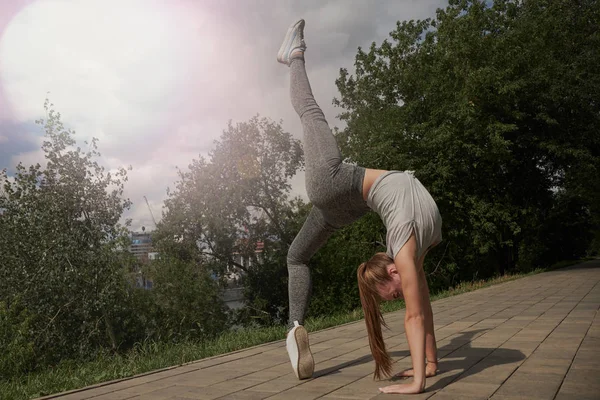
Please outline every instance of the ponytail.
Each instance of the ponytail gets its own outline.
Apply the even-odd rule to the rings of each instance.
[[[382,315],[379,305],[382,300],[377,289],[378,285],[382,285],[391,280],[386,266],[394,262],[386,253],[377,253],[368,261],[361,264],[358,268],[357,273],[359,292],[367,330],[371,352],[375,362],[375,366],[374,379],[380,379],[391,376],[392,370],[392,360],[386,350],[382,332],[382,325],[388,328]]]

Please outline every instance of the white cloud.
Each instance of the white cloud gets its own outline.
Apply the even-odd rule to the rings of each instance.
[[[283,118],[283,127],[299,139],[302,135],[300,123],[289,102],[287,68],[275,63],[275,55],[287,25],[300,16],[307,19],[307,67],[315,95],[332,126],[342,126],[334,117],[341,111],[330,103],[337,93],[335,83],[340,67],[351,68],[357,47],[381,42],[395,26],[397,20],[432,16],[436,6],[444,5],[441,0],[365,2],[361,0],[251,2],[138,0],[45,0],[34,2],[13,18],[0,40],[0,81],[17,121],[30,121],[43,115],[42,105],[47,92],[66,124],[76,130],[78,143],[93,136],[100,138],[100,150],[107,168],[132,165],[125,191],[135,204],[127,216],[134,218],[133,228],[153,226],[143,196],[147,197],[158,219],[167,186],[172,186],[177,178],[175,165],[183,169],[200,154],[207,155],[229,120],[244,121],[258,113],[277,121]],[[292,179],[293,193],[306,197],[303,172]],[[40,161],[41,150],[12,156],[13,161]]]
[[[45,165],[45,160],[44,155],[45,155],[41,148],[41,139],[40,141],[40,148],[36,150],[22,153],[15,154],[11,159],[10,166],[11,169],[15,167],[20,162],[26,167],[33,165],[39,164],[41,165]]]

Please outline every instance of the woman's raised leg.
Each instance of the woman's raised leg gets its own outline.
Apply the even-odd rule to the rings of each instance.
[[[278,61],[290,66],[290,96],[292,105],[299,116],[303,127],[303,143],[306,167],[305,176],[307,193],[311,202],[319,207],[328,205],[348,189],[352,183],[347,174],[339,174],[342,162],[342,158],[335,138],[330,128],[323,112],[315,100],[305,67],[304,52],[306,47],[303,38],[304,21],[300,20],[291,26],[278,55]]]

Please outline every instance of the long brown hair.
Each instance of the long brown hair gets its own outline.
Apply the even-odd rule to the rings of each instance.
[[[371,352],[375,362],[375,366],[374,379],[379,379],[391,376],[392,370],[392,360],[386,350],[382,332],[382,325],[388,327],[383,318],[379,305],[382,299],[377,289],[378,286],[390,281],[391,277],[387,270],[387,266],[394,261],[385,253],[377,253],[369,260],[358,267],[357,273],[359,292],[367,330]]]

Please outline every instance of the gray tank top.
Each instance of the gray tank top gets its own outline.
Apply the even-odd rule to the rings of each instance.
[[[379,214],[387,229],[386,241],[387,253],[391,258],[395,257],[414,231],[417,244],[417,259],[419,259],[428,248],[442,240],[442,219],[437,206],[431,195],[411,171],[388,171],[377,178],[368,192],[367,204],[371,209]]]

